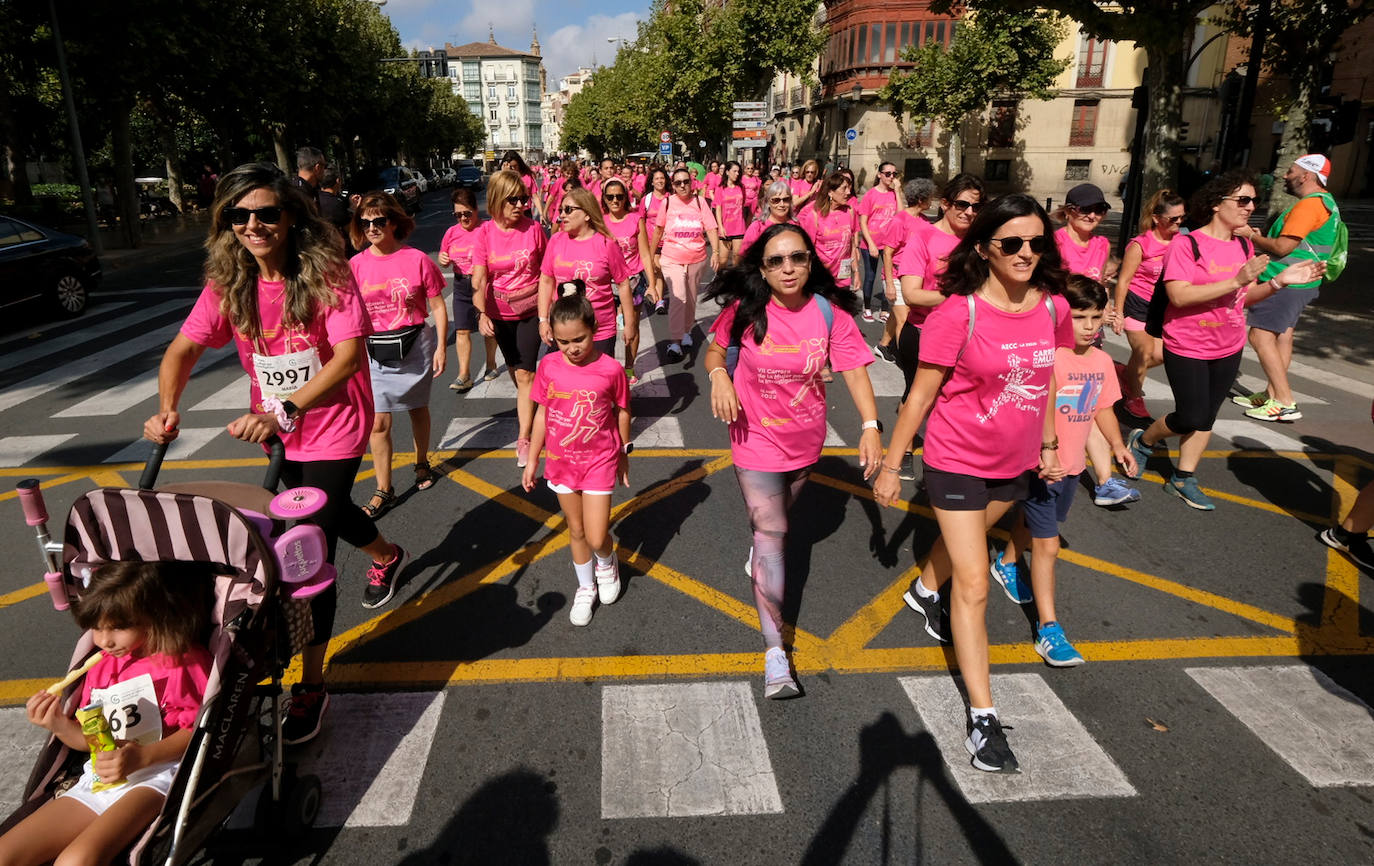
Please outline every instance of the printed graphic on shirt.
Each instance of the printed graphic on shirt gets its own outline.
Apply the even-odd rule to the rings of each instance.
[[[1029,360],[1016,350],[1041,345],[1037,342],[1027,343],[1005,343],[1001,348],[1008,353],[1006,357],[1008,370],[998,375],[1004,384],[1002,390],[988,407],[986,413],[977,413],[978,423],[986,423],[997,415],[1003,406],[1010,404],[1011,408],[1019,411],[1037,413],[1043,407],[1048,391],[1047,385],[1033,385],[1028,383],[1035,375],[1035,370],[1054,366],[1054,348],[1036,348]]]
[[[393,277],[382,283],[365,283],[361,286],[369,316],[390,311],[392,319],[377,330],[393,330],[405,326],[409,319],[409,305],[411,301],[411,285],[406,277]]]
[[[760,366],[757,372],[760,398],[776,401],[780,396],[775,386],[785,383],[801,382],[802,386],[788,404],[795,411],[810,394],[821,400],[819,412],[810,412],[806,418],[796,420],[810,420],[812,416],[824,414],[824,393],[821,377],[828,353],[827,338],[807,338],[796,344],[777,343],[769,334],[759,346],[760,364],[769,356],[780,355],[804,355],[804,368],[799,372],[794,370]],[[793,420],[792,418],[763,418],[763,426],[771,426]]]
[[[593,390],[580,389],[575,392],[559,392],[554,384],[550,383],[547,391],[545,406],[552,422],[567,429],[567,434],[560,440],[559,445],[565,448],[574,443],[588,444],[602,427],[609,407],[603,403],[598,405],[598,394]],[[556,399],[575,399],[574,405],[567,413],[552,402]]]
[[[1072,371],[1065,375],[1065,381],[1059,383],[1059,389],[1056,396],[1056,410],[1070,422],[1079,423],[1094,420],[1096,407],[1103,389],[1105,377],[1103,372],[1097,371],[1088,372]]]

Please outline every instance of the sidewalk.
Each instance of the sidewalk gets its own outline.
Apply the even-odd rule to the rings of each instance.
[[[200,248],[204,242],[210,219],[209,211],[199,211],[193,213],[143,222],[141,245],[137,248],[125,248],[122,234],[116,229],[101,229],[100,236],[104,249],[99,258],[102,266],[108,270],[117,270],[128,267],[146,265],[167,256]]]

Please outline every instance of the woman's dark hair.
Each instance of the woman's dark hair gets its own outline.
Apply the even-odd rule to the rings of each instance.
[[[683,173],[688,175],[689,181],[696,181],[695,176],[691,169],[684,167],[674,169],[670,176],[670,181],[675,178],[678,173]],[[688,189],[693,198],[699,196],[695,186],[689,184]],[[677,195],[675,188],[670,184],[669,190],[673,195]]]
[[[980,200],[986,198],[986,193],[982,179],[969,173],[960,173],[948,180],[941,194],[941,200],[951,202],[955,201],[960,193],[966,191],[975,191],[979,193]]]
[[[817,214],[822,217],[827,216],[834,205],[829,194],[847,183],[851,186],[851,195],[853,190],[853,181],[841,171],[835,171],[826,177],[819,193],[812,203]]]
[[[654,176],[661,173],[664,177],[664,187],[665,191],[671,191],[671,176],[668,170],[662,164],[656,164],[648,171],[646,191],[654,191]]]
[[[1186,205],[1185,199],[1171,189],[1161,189],[1154,194],[1143,207],[1139,227],[1139,233],[1143,234],[1153,229],[1153,217],[1162,216],[1174,207]]]
[[[1240,187],[1247,185],[1256,188],[1254,177],[1249,171],[1242,169],[1232,169],[1211,179],[1193,194],[1189,201],[1188,221],[1191,228],[1199,228],[1211,222],[1214,215],[1214,209],[1228,196],[1235,194]]]
[[[622,180],[616,179],[612,179],[603,184],[599,204],[603,213],[609,213],[609,208],[606,203],[605,196],[610,191],[612,186],[620,187],[620,193],[625,196],[626,210],[629,211],[629,191]]]
[[[773,293],[762,273],[765,251],[772,239],[785,232],[796,233],[812,256],[808,279],[801,291],[808,297],[818,294],[826,297],[837,310],[854,316],[861,310],[857,293],[836,286],[833,276],[819,259],[813,242],[804,230],[792,223],[770,224],[735,265],[722,269],[703,297],[716,300],[722,307],[738,301],[731,333],[731,345],[740,343],[746,328],[752,327],[755,344],[761,344],[767,333],[767,305]]]
[[[1096,280],[1080,274],[1071,274],[1067,279],[1063,295],[1069,303],[1070,308],[1074,310],[1105,310],[1109,299],[1107,291],[1103,284]]]
[[[518,152],[514,150],[508,150],[503,155],[499,164],[503,166],[509,161],[514,160],[518,166],[518,173],[521,177],[532,174],[531,170]]]
[[[207,563],[114,561],[97,566],[74,609],[77,624],[86,630],[103,626],[118,628],[139,628],[146,632],[145,648],[148,653],[180,656],[204,637],[214,603],[212,575],[216,569]]]
[[[462,204],[471,208],[476,212],[478,207],[475,195],[473,191],[465,187],[457,187],[452,192],[450,197],[453,204]]]
[[[1063,293],[1066,277],[1054,237],[1054,229],[1043,207],[1031,196],[1021,193],[1013,193],[996,198],[978,212],[966,235],[949,255],[946,269],[939,277],[940,291],[948,296],[972,294],[989,279],[989,266],[985,257],[990,249],[989,241],[1004,224],[1013,219],[1030,216],[1036,216],[1041,224],[1044,249],[1031,276],[1031,285],[1053,294]]]
[[[571,322],[580,322],[587,326],[594,334],[597,327],[595,312],[586,294],[585,284],[579,279],[556,284],[557,297],[549,311],[550,326]]]
[[[741,186],[741,179],[743,175],[743,169],[740,163],[732,160],[725,163],[721,170],[721,187],[737,186]],[[740,170],[740,178],[737,178],[732,184],[730,181],[730,172],[731,166]]]
[[[375,190],[363,195],[350,220],[349,227],[350,238],[355,248],[362,249],[369,245],[361,222],[363,214],[368,211],[379,211],[394,229],[394,235],[397,241],[403,241],[415,227],[415,221],[404,209],[398,200],[392,195],[383,191]]]

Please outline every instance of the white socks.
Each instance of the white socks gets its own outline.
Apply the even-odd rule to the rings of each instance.
[[[574,568],[577,578],[580,587],[595,588],[594,569],[594,559],[583,563],[574,563]]]
[[[979,716],[989,717],[994,719],[999,718],[995,707],[982,708],[976,707],[970,707],[970,717],[971,721],[976,722]]]
[[[916,582],[916,591],[919,597],[930,600],[939,601],[939,592],[926,588],[919,578]]]
[[[594,555],[594,560],[597,566],[603,569],[609,568],[615,560],[615,554],[613,549],[612,553],[604,557],[599,552],[593,551]]]

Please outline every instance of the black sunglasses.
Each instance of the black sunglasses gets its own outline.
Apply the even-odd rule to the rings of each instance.
[[[559,214],[565,216],[577,211],[583,210],[581,208],[569,205],[562,205],[559,209]]]
[[[1239,207],[1245,207],[1258,202],[1258,198],[1253,196],[1241,195],[1237,195],[1233,196],[1224,196],[1223,199],[1235,201]]]
[[[358,221],[361,227],[364,231],[374,227],[380,229],[386,227],[389,221],[388,217],[384,215],[376,218],[370,219],[360,217]]]
[[[961,212],[967,210],[971,210],[975,214],[979,212],[983,206],[983,202],[972,202],[965,200],[955,200],[950,203],[954,210]]]
[[[602,197],[607,201],[622,201],[628,197],[623,194],[612,194],[608,193]]]
[[[1017,236],[1011,236],[1003,238],[991,238],[988,242],[998,244],[1004,254],[1013,255],[1019,252],[1024,244],[1028,244],[1031,254],[1039,255],[1043,253],[1046,247],[1046,240],[1044,236],[1036,236],[1028,240]]]
[[[470,210],[455,210],[454,214],[457,219],[462,220],[475,216],[475,212]]]
[[[506,200],[507,203],[514,204],[522,207],[528,205],[531,200],[529,196],[512,196]]]
[[[884,177],[892,177],[896,176],[897,172],[895,171],[887,171],[883,172],[878,173]]]
[[[225,207],[222,211],[222,215],[230,224],[238,226],[246,225],[252,217],[256,216],[259,222],[269,225],[274,225],[280,222],[284,209],[280,206],[268,206],[254,209],[250,209],[239,207]]]
[[[809,265],[811,258],[810,252],[806,250],[796,250],[786,255],[776,254],[765,257],[762,261],[763,269],[771,271],[776,270],[782,267],[786,261],[790,261],[797,268],[805,267]]]
[[[1090,214],[1102,216],[1109,212],[1110,206],[1104,203],[1096,205],[1076,208],[1080,214]]]
[[[688,186],[692,183],[690,179],[683,179],[679,180],[673,180],[671,184],[675,187],[680,186]]]

